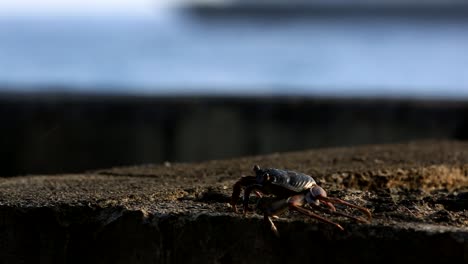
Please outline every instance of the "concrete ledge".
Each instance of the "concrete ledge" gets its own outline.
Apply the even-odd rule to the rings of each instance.
[[[0,258],[2,263],[256,263],[308,262],[373,263],[386,260],[402,263],[467,262],[468,255],[468,143],[452,141],[424,141],[387,145],[371,145],[362,147],[325,149],[195,163],[165,164],[110,169],[70,175],[35,175],[0,179]],[[298,170],[313,176],[332,195],[368,207],[373,213],[374,218],[372,224],[358,224],[341,218],[331,217],[345,227],[345,232],[293,213],[287,214],[275,221],[281,233],[281,238],[276,238],[264,227],[262,219],[257,213],[244,217],[231,212],[227,204],[233,183],[242,175],[250,174],[253,164]]]

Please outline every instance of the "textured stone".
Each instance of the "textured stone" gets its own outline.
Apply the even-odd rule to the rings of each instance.
[[[349,148],[320,149],[197,163],[162,164],[108,169],[79,174],[61,175],[34,175],[0,179],[0,263],[275,263],[293,262],[371,263],[386,261],[402,263],[437,262],[467,263],[468,256],[468,143],[452,141],[422,141],[388,145],[373,145]],[[228,206],[232,186],[239,177],[250,174],[254,163],[261,166],[291,169],[307,173],[314,177],[329,194],[369,208],[374,216],[371,224],[360,224],[338,217],[330,217],[344,227],[345,232],[295,213],[287,213],[275,221],[282,237],[277,238],[266,228],[260,215],[253,213],[246,217],[233,213]],[[258,198],[252,197],[252,205]]]

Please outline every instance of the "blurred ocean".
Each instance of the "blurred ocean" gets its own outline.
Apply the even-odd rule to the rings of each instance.
[[[5,90],[116,93],[155,94],[277,95],[368,96],[468,98],[468,18],[446,16],[433,19],[429,17],[381,16],[330,16],[275,18],[227,18],[205,19],[168,12],[160,12],[151,17],[0,17],[0,92]]]

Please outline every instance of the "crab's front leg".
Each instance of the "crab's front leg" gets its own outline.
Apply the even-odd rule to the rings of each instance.
[[[332,197],[328,197],[324,189],[317,185],[310,189],[310,192],[306,194],[307,198],[309,204],[315,207],[318,207],[319,201],[326,205],[329,209],[331,213],[347,217],[355,220],[360,222],[369,223],[372,218],[371,212],[366,208],[361,206],[355,205],[338,198]],[[347,206],[353,208],[357,209],[367,217],[367,220],[360,217],[355,216],[340,212],[337,212],[335,206],[332,204],[339,204]]]
[[[310,210],[303,207],[302,208],[302,204],[294,202],[295,201],[290,201],[289,204],[289,208],[290,210],[294,210],[309,217],[314,218],[322,222],[333,225],[334,226],[342,231],[344,231],[344,229],[341,225],[330,220],[315,213]]]
[[[316,197],[331,209],[332,213],[350,218],[360,222],[366,223],[370,223],[370,222],[372,218],[371,212],[366,208],[356,205],[350,203],[338,198],[332,197]],[[334,208],[333,203],[336,204],[341,204],[350,207],[355,208],[362,212],[367,218],[368,219],[362,219],[364,218],[354,216],[340,212],[337,212]]]
[[[268,205],[264,205],[262,209],[264,210],[264,221],[270,228],[276,236],[279,236],[279,233],[276,227],[271,218],[280,214],[281,214],[288,209],[293,210],[310,217],[318,220],[325,223],[330,224],[343,231],[344,229],[342,226],[326,218],[314,213],[310,210],[303,207],[306,202],[304,194],[300,194],[292,196],[286,199],[277,200],[273,202]]]
[[[237,207],[236,205],[239,199],[242,188],[256,184],[256,177],[254,176],[246,176],[242,177],[235,183],[233,187],[233,191],[230,204],[233,210],[233,211],[237,213]],[[256,194],[259,195],[259,194],[260,193]]]

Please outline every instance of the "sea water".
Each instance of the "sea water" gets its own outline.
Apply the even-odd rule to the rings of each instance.
[[[85,17],[0,17],[0,90],[46,91],[151,94],[279,95],[370,96],[400,96],[468,98],[468,18],[445,16],[435,18],[403,16],[346,16],[274,17],[204,18],[176,13],[139,17]]]

